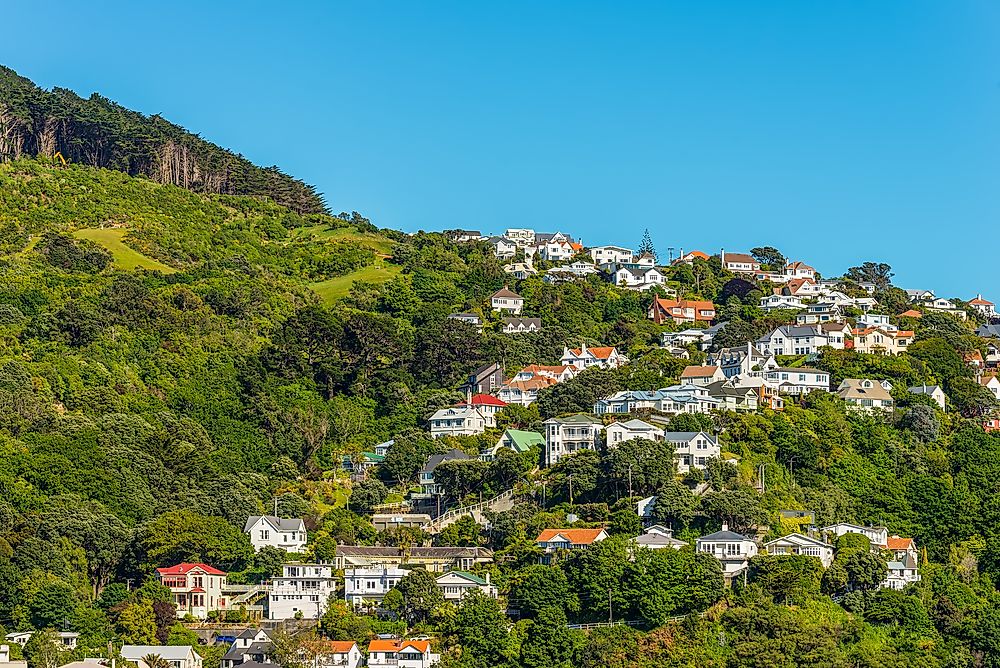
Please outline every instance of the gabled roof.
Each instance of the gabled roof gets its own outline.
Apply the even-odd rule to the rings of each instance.
[[[723,530],[698,538],[698,541],[704,541],[708,540],[717,541],[747,541],[752,540],[748,537],[728,530]]]
[[[490,584],[485,580],[473,574],[466,571],[456,570],[453,570],[440,574],[437,579],[440,579],[447,576],[457,576],[481,586],[485,586]]]
[[[127,644],[122,646],[120,653],[123,659],[134,661],[151,654],[157,655],[164,659],[171,661],[185,661],[194,653],[194,649],[190,646],[186,645],[173,646],[161,645],[129,645]]]
[[[605,531],[601,528],[596,528],[592,529],[546,529],[542,531],[536,539],[536,543],[550,542],[559,537],[565,538],[570,543],[576,545],[588,545],[598,540]]]
[[[476,394],[471,397],[471,402],[469,402],[472,406],[485,405],[496,406],[501,408],[507,406],[507,403],[489,394],[479,393],[481,394]]]
[[[428,652],[430,645],[430,641],[426,640],[409,640],[387,639],[376,638],[370,641],[368,648],[369,653],[374,652],[400,652],[407,648],[413,648],[423,655]]]
[[[690,441],[700,435],[706,437],[711,443],[716,443],[717,439],[712,435],[705,432],[664,432],[664,439],[668,441],[675,442],[683,441],[685,442]]]
[[[914,547],[914,540],[911,538],[905,538],[893,535],[888,537],[886,543],[886,548],[889,550],[906,550]]]
[[[750,255],[745,253],[736,253],[726,252],[725,257],[726,263],[730,262],[754,264],[760,264],[757,260]]]
[[[431,473],[435,470],[437,466],[445,461],[458,460],[467,460],[472,458],[461,450],[453,449],[445,453],[430,455],[425,464],[421,470],[421,473]]]
[[[971,305],[994,306],[994,303],[987,300],[983,299],[981,295],[977,295],[975,299],[970,300],[968,303]]]
[[[563,418],[551,418],[545,421],[545,423],[554,422],[562,424],[598,425],[602,425],[603,424],[601,420],[588,414],[581,414],[583,413],[571,415]]]
[[[505,286],[505,287],[493,294],[491,298],[504,298],[519,299],[523,299],[522,297]]]
[[[587,347],[586,349],[588,353],[597,359],[608,359],[617,350],[613,347]],[[582,348],[568,348],[569,352],[576,357],[580,357],[582,354]]]
[[[717,366],[706,365],[706,366],[691,365],[684,368],[680,377],[683,378],[698,378],[711,377],[719,372],[719,367]]]
[[[785,542],[790,542],[801,545],[802,544],[807,543],[820,546],[827,548],[832,548],[832,546],[824,541],[818,540],[800,533],[792,533],[765,543],[765,547],[778,543]]]
[[[544,437],[536,432],[511,429],[507,429],[504,434],[515,447],[517,451],[525,452],[535,445],[543,445],[545,441]]]
[[[921,318],[922,314],[921,312],[913,309],[910,309],[900,314],[899,313],[900,317]]]
[[[194,563],[184,562],[171,567],[157,568],[157,572],[162,575],[185,575],[190,572],[199,569],[210,575],[226,575],[228,573],[202,563]]]
[[[322,648],[330,652],[345,654],[351,652],[351,650],[357,647],[357,643],[349,640],[345,641],[331,640],[323,641]]]
[[[786,264],[785,269],[788,270],[804,270],[815,271],[814,268],[801,261],[797,261]]]
[[[305,531],[305,526],[303,520],[299,518],[281,518],[271,515],[263,516],[250,516],[247,521],[244,528],[244,532],[248,532],[262,519],[268,523],[276,530],[280,532],[292,532]]]

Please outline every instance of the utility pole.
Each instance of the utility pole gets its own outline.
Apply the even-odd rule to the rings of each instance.
[[[631,500],[632,496],[632,465],[630,464],[628,468],[628,496]]]
[[[573,491],[572,484],[573,474],[568,475],[569,491],[569,496],[570,504],[572,507],[573,503]]]
[[[608,590],[609,612],[609,624],[613,623],[612,595],[612,590],[610,587]]]
[[[544,509],[546,506],[546,485],[547,485],[546,481],[543,481],[542,484],[542,508]]]

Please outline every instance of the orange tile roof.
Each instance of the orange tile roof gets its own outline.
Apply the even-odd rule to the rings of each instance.
[[[554,379],[547,376],[539,376],[537,375],[527,380],[515,380],[509,381],[504,385],[509,388],[524,390],[536,390],[546,388],[559,383]]]
[[[331,640],[326,642],[325,646],[330,651],[337,653],[348,653],[355,647],[357,643],[353,641],[339,641]]]
[[[540,365],[532,364],[534,365],[529,365],[523,368],[519,373],[525,373],[529,372],[535,374],[544,371],[551,373],[560,374],[564,373],[568,369],[576,371],[576,368],[571,365]]]
[[[910,309],[900,314],[901,317],[922,318],[922,313],[914,309]]]
[[[980,298],[982,297],[978,297],[968,302],[971,305],[994,305],[993,302]]]
[[[719,366],[704,366],[692,365],[687,367],[682,371],[681,378],[706,377],[714,375],[719,370]]]
[[[546,529],[541,532],[536,540],[536,543],[547,542],[559,535],[563,536],[570,540],[572,544],[585,545],[592,544],[604,530],[600,528],[594,529]]]
[[[383,639],[374,639],[369,642],[368,652],[398,652],[407,647],[413,647],[422,653],[426,653],[431,643],[427,640],[405,640]]]
[[[886,548],[890,550],[905,550],[913,547],[913,538],[902,538],[898,536],[891,536],[887,538]]]
[[[596,359],[606,359],[610,357],[615,348],[613,347],[587,347],[587,351],[593,355]],[[582,348],[574,348],[569,350],[573,355],[578,356],[582,353]]]

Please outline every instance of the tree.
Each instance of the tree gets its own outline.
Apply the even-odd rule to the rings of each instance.
[[[937,439],[940,428],[940,424],[935,409],[927,405],[915,405],[904,414],[900,422],[901,426],[912,432],[917,439],[923,442],[931,442]]]
[[[183,562],[201,562],[229,570],[239,570],[249,562],[253,553],[247,535],[221,518],[200,515],[188,510],[178,510],[164,513],[149,521],[141,528],[138,542],[145,555],[147,564],[144,570],[149,571],[150,567]]]
[[[573,612],[578,606],[578,601],[571,595],[568,578],[563,570],[544,565],[536,564],[519,570],[511,581],[509,597],[513,607],[517,608],[524,617],[535,617],[542,609],[554,607]]]
[[[891,285],[891,279],[894,275],[891,270],[891,266],[885,263],[877,263],[868,261],[861,265],[849,268],[845,276],[849,279],[857,283],[869,282],[874,284],[878,291],[886,290]]]
[[[500,668],[510,665],[511,640],[510,624],[498,601],[477,590],[464,597],[453,621],[455,634],[462,648],[462,665],[472,668]]]
[[[694,509],[698,498],[684,485],[676,480],[671,480],[658,490],[652,511],[653,520],[657,523],[665,525],[673,529],[685,528],[693,517]]]
[[[766,555],[760,554],[751,559],[751,570],[754,582],[758,584],[779,603],[784,604],[804,603],[812,596],[819,593],[822,565],[816,557],[801,555]]]
[[[720,523],[728,524],[729,530],[739,533],[745,533],[749,532],[765,520],[759,499],[756,495],[742,489],[711,492],[702,499],[702,508],[706,515]]]
[[[444,546],[467,547],[473,547],[481,545],[481,528],[477,522],[470,516],[464,516],[447,526],[438,534],[436,544]]]
[[[286,551],[276,547],[270,546],[265,546],[258,551],[253,558],[255,568],[260,571],[263,579],[266,580],[281,574],[283,565],[288,559],[288,555]]]
[[[23,653],[28,662],[29,668],[56,668],[62,660],[61,644],[53,629],[43,629],[33,633],[24,648]]]
[[[639,255],[647,254],[652,255],[655,261],[659,259],[648,228],[645,228],[643,236],[638,251]]]
[[[434,575],[424,569],[415,569],[401,579],[395,588],[399,591],[403,598],[404,604],[404,617],[411,623],[427,620],[434,608],[444,602],[443,594],[437,584]]]
[[[555,607],[550,607],[539,611],[538,616],[530,626],[521,647],[520,664],[526,668],[571,668],[574,648],[574,640],[571,632],[568,628],[566,616],[562,609]]]
[[[878,556],[869,552],[858,551],[851,555],[844,565],[847,574],[849,586],[855,589],[868,590],[875,590],[885,579],[888,572],[885,560]]]
[[[379,480],[373,477],[368,477],[355,484],[351,491],[350,500],[351,507],[356,511],[363,513],[370,513],[373,507],[384,502],[388,495],[388,490],[384,484]]]
[[[614,485],[617,492],[631,489],[631,494],[644,496],[651,494],[674,478],[676,471],[673,445],[666,441],[655,441],[644,439],[632,439],[615,445],[604,457],[605,470],[609,483]]]
[[[32,625],[37,628],[60,627],[73,615],[73,611],[77,603],[77,597],[72,587],[66,582],[59,580],[55,580],[42,586],[31,599],[28,608]]]
[[[623,508],[612,513],[611,518],[611,524],[609,528],[609,533],[616,535],[623,535],[629,537],[634,537],[640,535],[643,530],[641,521],[634,509],[630,508]]]
[[[776,248],[769,246],[757,247],[751,249],[750,254],[755,260],[761,264],[763,269],[774,271],[778,271],[782,270],[787,262],[786,257]]]
[[[119,614],[115,624],[125,643],[140,645],[152,645],[157,644],[157,626],[152,601],[143,600],[127,605]]]

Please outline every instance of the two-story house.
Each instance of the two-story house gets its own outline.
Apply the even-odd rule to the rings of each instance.
[[[609,245],[590,248],[589,253],[595,264],[600,265],[614,263],[630,263],[633,261],[635,254],[633,250],[627,248]]]
[[[845,401],[849,410],[855,410],[872,413],[877,412],[891,412],[894,407],[894,401],[889,393],[880,383],[867,379],[844,379],[838,388],[837,395]]]
[[[506,286],[491,296],[491,308],[495,311],[505,311],[517,315],[521,313],[524,305],[524,299]]]
[[[341,641],[337,640],[324,640],[311,643],[316,655],[315,668],[358,668],[363,665],[363,656],[356,642],[352,640]]]
[[[726,584],[730,585],[736,577],[746,572],[750,561],[758,552],[757,544],[752,538],[730,531],[727,523],[723,523],[722,530],[696,539],[696,552],[709,554],[720,562]]]
[[[409,570],[396,567],[373,567],[369,568],[350,568],[344,569],[344,600],[357,607],[372,602],[380,602],[388,591],[392,589],[402,578],[409,574]]]
[[[430,668],[440,661],[440,654],[432,653],[430,640],[424,639],[401,640],[377,638],[369,641],[367,668]]]
[[[272,663],[273,644],[269,635],[261,629],[246,629],[238,634],[221,660],[221,668],[235,668],[244,664],[259,664]]]
[[[508,404],[515,404],[525,406],[530,405],[536,401],[540,391],[558,383],[558,381],[550,377],[538,375],[525,380],[513,379],[503,384],[497,394],[498,398]]]
[[[517,249],[517,245],[512,241],[504,237],[490,237],[486,242],[493,247],[495,255],[498,259],[503,260],[511,259],[515,256]]]
[[[145,659],[150,656],[157,656],[171,668],[202,668],[203,663],[200,655],[189,645],[168,646],[160,645],[138,645],[124,644],[119,653],[124,661],[139,668],[154,668],[146,663]]]
[[[444,597],[445,601],[456,603],[473,591],[479,591],[491,598],[498,598],[498,588],[490,583],[490,575],[487,571],[482,577],[466,571],[452,570],[437,576],[436,582]]]
[[[418,473],[418,481],[421,487],[421,494],[425,496],[431,496],[443,493],[440,486],[436,484],[434,477],[434,472],[439,465],[444,462],[466,460],[471,459],[467,454],[460,450],[453,448],[447,452],[438,454],[430,455],[423,466]]]
[[[938,385],[931,385],[923,384],[923,385],[908,387],[909,394],[929,396],[943,411],[946,407],[946,402],[947,398],[942,388]]]
[[[763,352],[749,341],[746,345],[737,347],[723,348],[708,356],[707,364],[720,367],[725,377],[730,378],[739,375],[749,375],[753,372],[778,367],[773,355]]]
[[[506,230],[503,236],[507,239],[513,242],[520,247],[535,246],[536,238],[536,233],[534,229],[520,228],[511,228]]]
[[[778,310],[798,310],[803,309],[805,305],[803,299],[800,297],[792,295],[773,294],[760,299],[760,308],[767,312]]]
[[[702,322],[709,323],[716,318],[716,310],[714,305],[711,301],[699,300],[693,300],[671,299],[656,297],[651,304],[646,316],[657,324],[662,324],[666,322],[683,323],[689,323]]]
[[[823,370],[807,367],[790,368],[779,367],[758,372],[767,384],[777,389],[780,393],[792,395],[803,395],[815,390],[830,392],[830,373]]]
[[[316,563],[290,563],[282,565],[282,575],[272,578],[268,596],[268,620],[283,620],[296,618],[317,619],[325,613],[329,597],[337,590],[337,581],[332,564]]]
[[[545,462],[547,466],[553,466],[563,457],[584,450],[597,450],[605,426],[600,420],[586,414],[579,414],[563,418],[551,418],[543,422],[545,430]]]
[[[432,437],[437,438],[448,436],[474,435],[482,433],[486,430],[488,420],[478,408],[466,405],[461,405],[437,410],[429,420],[429,430]]]
[[[251,544],[258,553],[263,547],[275,547],[290,552],[301,552],[305,550],[307,543],[307,533],[303,520],[298,518],[281,518],[271,515],[263,516],[250,516],[245,523],[244,532],[249,535]]]
[[[794,356],[809,355],[817,352],[823,347],[831,346],[830,337],[819,324],[812,325],[782,325],[757,340],[756,345],[760,351],[767,355],[775,355]],[[841,338],[841,349],[844,340]]]
[[[605,430],[607,447],[611,448],[621,443],[632,440],[642,439],[654,441],[662,441],[664,433],[663,429],[638,419],[633,419],[614,423],[607,426]]]
[[[202,563],[188,563],[184,562],[174,566],[156,569],[155,577],[159,583],[170,589],[178,617],[182,618],[189,615],[197,619],[206,619],[209,612],[228,610],[228,598],[223,591],[227,584],[227,573]]]
[[[991,319],[997,317],[997,314],[994,303],[984,299],[980,293],[976,297],[968,302],[971,307],[987,318]]]
[[[888,330],[877,327],[868,327],[864,328],[856,328],[852,331],[853,341],[853,348],[856,352],[873,354],[896,355],[907,351],[914,340],[914,332],[909,330]]]
[[[628,358],[614,347],[606,347],[600,346],[592,347],[582,344],[580,348],[565,348],[559,362],[565,366],[573,366],[581,370],[596,366],[601,368],[610,369],[618,368],[628,362]]]
[[[726,270],[735,273],[752,275],[760,271],[761,267],[760,263],[749,254],[741,253],[728,253],[723,250],[720,255],[722,267]]]
[[[687,383],[704,386],[707,386],[718,381],[724,381],[726,378],[720,367],[713,365],[688,365],[682,372],[680,376],[681,383]]]
[[[643,547],[649,549],[672,549],[679,550],[688,545],[687,542],[674,538],[672,529],[656,524],[645,529],[644,533],[632,539],[633,544],[639,547]]]
[[[468,377],[462,389],[467,395],[474,394],[490,394],[496,391],[502,385],[504,380],[502,367],[497,363],[491,363],[475,369]]]
[[[665,432],[662,439],[674,445],[674,456],[679,473],[686,473],[692,468],[704,469],[709,459],[721,457],[721,449],[717,438],[704,432]]]

